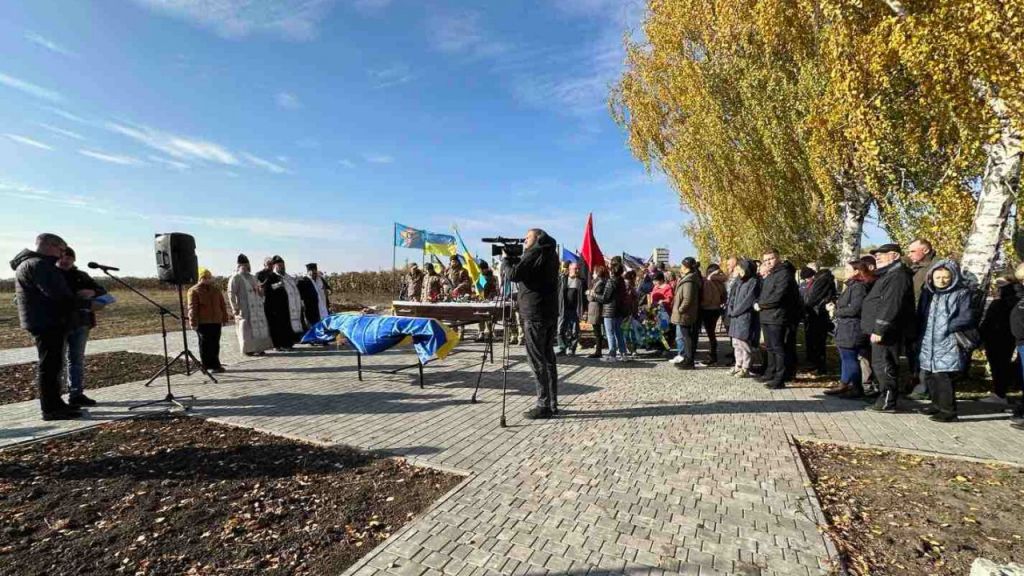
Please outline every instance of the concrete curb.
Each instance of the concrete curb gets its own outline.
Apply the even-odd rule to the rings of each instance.
[[[828,558],[831,565],[840,575],[844,576],[848,574],[845,560],[843,556],[829,534],[825,529],[829,524],[820,504],[816,491],[815,491],[804,461],[796,445],[801,440],[791,434],[787,434],[788,443],[799,473],[801,482],[804,487],[814,520],[819,526],[824,545],[828,554]]]

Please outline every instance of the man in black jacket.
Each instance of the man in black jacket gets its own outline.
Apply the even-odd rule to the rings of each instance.
[[[528,359],[537,380],[537,395],[536,406],[523,415],[528,419],[539,419],[548,418],[557,413],[557,367],[554,349],[559,309],[558,293],[559,279],[559,263],[556,241],[541,229],[530,229],[526,235],[523,256],[518,261],[506,257],[502,264],[502,277],[517,283],[518,291],[518,309],[522,320]]]
[[[36,250],[23,250],[9,263],[15,272],[16,295],[18,304],[20,325],[33,336],[38,354],[37,385],[43,420],[63,420],[81,417],[81,412],[65,403],[61,397],[60,375],[62,371],[64,344],[76,310],[91,307],[89,295],[83,292],[79,298],[70,289],[63,274],[57,267],[57,262],[67,245],[58,235],[44,233],[36,237]]]
[[[828,334],[831,327],[831,321],[826,306],[837,301],[838,293],[834,276],[830,269],[824,268],[814,273],[803,299],[804,308],[805,336],[807,360],[818,373],[825,373],[827,366],[827,344]]]
[[[579,275],[579,265],[574,262],[568,264],[566,273],[559,276],[559,302],[558,339],[559,355],[570,354],[575,355],[580,336],[579,323],[586,305],[587,281]]]
[[[766,366],[765,374],[758,380],[764,382],[766,388],[775,389],[784,388],[785,381],[795,373],[795,358],[789,353],[788,346],[793,340],[796,324],[799,318],[798,309],[800,302],[799,288],[795,276],[795,269],[791,263],[781,261],[777,250],[768,250],[762,257],[762,262],[768,271],[763,280],[760,296],[754,308],[760,312],[760,320],[767,345]]]
[[[900,261],[901,249],[897,244],[886,244],[871,252],[877,263],[876,272],[878,279],[862,304],[861,328],[864,333],[870,335],[872,354],[872,369],[879,383],[880,394],[875,403],[868,408],[875,411],[895,412],[897,408],[898,388],[898,362],[901,345],[915,335],[915,308],[912,272]]]

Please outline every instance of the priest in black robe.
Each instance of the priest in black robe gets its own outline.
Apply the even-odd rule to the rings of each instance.
[[[265,258],[264,267],[256,276],[264,295],[264,306],[273,345],[279,351],[292,349],[296,341],[296,333],[292,327],[288,296],[286,291],[283,287],[283,279],[272,269],[278,256]]]

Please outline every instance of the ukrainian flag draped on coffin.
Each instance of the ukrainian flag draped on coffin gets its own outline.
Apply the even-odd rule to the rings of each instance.
[[[412,343],[421,363],[426,364],[432,360],[445,358],[458,343],[460,338],[458,332],[449,328],[435,319],[406,317],[348,314],[333,314],[322,320],[309,329],[302,339],[301,343],[331,343],[340,332],[360,353],[368,355],[377,354],[400,344]]]

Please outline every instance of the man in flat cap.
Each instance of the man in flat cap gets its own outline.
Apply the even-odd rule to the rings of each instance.
[[[870,251],[876,262],[876,272],[878,279],[862,304],[861,330],[870,336],[872,355],[872,369],[879,384],[880,394],[876,402],[868,409],[881,412],[895,412],[897,408],[898,390],[898,363],[901,346],[909,339],[913,337],[916,329],[914,296],[912,271],[901,262],[902,250],[898,245],[889,243]]]

